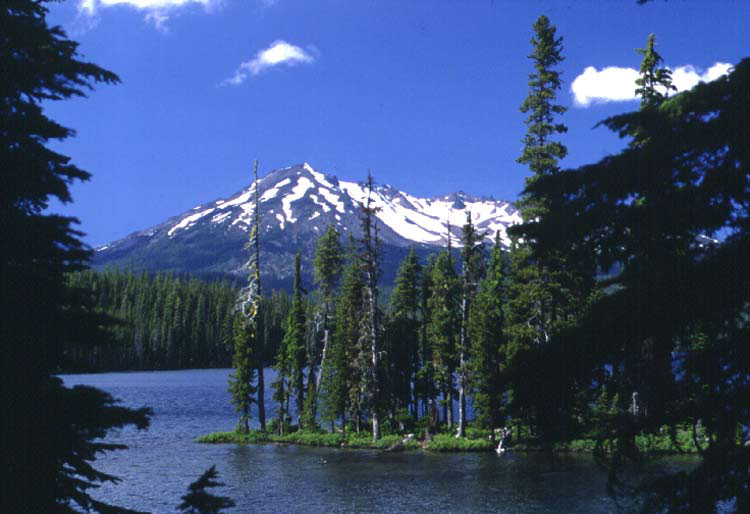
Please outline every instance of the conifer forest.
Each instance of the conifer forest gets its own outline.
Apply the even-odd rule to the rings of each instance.
[[[48,24],[46,1],[22,0],[0,6],[0,141],[2,245],[2,346],[0,439],[5,472],[0,484],[0,511],[11,513],[135,512],[96,500],[95,487],[119,479],[96,468],[96,456],[125,447],[104,437],[115,427],[148,428],[154,412],[122,406],[111,394],[88,386],[65,387],[58,374],[120,371],[232,368],[227,387],[238,417],[235,431],[205,435],[203,442],[294,442],[305,445],[399,450],[428,449],[553,452],[582,445],[607,472],[608,494],[639,497],[638,510],[653,513],[750,512],[750,58],[738,61],[726,75],[678,93],[653,33],[637,51],[641,64],[635,90],[639,102],[634,111],[610,116],[599,123],[623,141],[623,150],[570,170],[560,165],[568,153],[566,107],[560,100],[565,41],[550,17],[540,15],[531,28],[526,97],[519,106],[525,129],[517,161],[528,173],[515,205],[523,221],[507,229],[511,244],[474,226],[471,215],[443,248],[424,259],[414,247],[401,262],[393,284],[383,284],[380,208],[371,200],[377,178],[368,172],[362,186],[367,196],[358,206],[359,232],[341,232],[332,224],[317,237],[311,269],[305,270],[298,252],[291,291],[262,288],[260,197],[256,188],[241,282],[124,269],[88,270],[91,254],[72,218],[48,213],[49,201],[71,202],[70,183],[91,178],[49,143],[71,137],[74,132],[48,117],[41,103],[88,95],[93,86],[119,83],[118,75],[84,59],[63,29]],[[179,509],[185,512],[232,512],[234,500],[205,491],[222,485],[213,466],[190,485]],[[693,455],[691,465],[663,475],[633,478],[632,469],[656,457],[642,441],[658,441],[666,451]]]

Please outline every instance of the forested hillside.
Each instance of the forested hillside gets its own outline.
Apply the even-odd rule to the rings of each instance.
[[[86,271],[69,275],[68,279],[70,286],[90,291],[94,309],[120,321],[108,330],[112,338],[109,344],[92,349],[73,346],[67,349],[62,366],[63,371],[156,370],[193,368],[226,367],[231,366],[232,322],[238,290],[223,281],[208,282],[161,273],[154,275],[129,271],[109,270],[104,272]],[[281,292],[263,299],[265,335],[262,346],[267,360],[275,353],[283,333],[282,322],[289,308],[288,294]]]

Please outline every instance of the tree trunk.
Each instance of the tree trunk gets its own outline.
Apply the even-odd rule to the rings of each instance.
[[[264,403],[264,370],[262,361],[262,357],[259,356],[258,361],[258,365],[257,394],[258,416],[261,431],[265,432],[266,430],[265,401]]]
[[[447,407],[448,405],[447,414],[448,412],[447,422],[448,428],[452,428],[454,423],[453,408],[452,410],[453,400],[453,392],[450,388],[447,394]]]
[[[456,437],[465,437],[466,421],[466,403],[465,386],[466,378],[463,372],[459,374],[459,413],[458,428]],[[463,367],[463,351],[461,354],[461,362]]]

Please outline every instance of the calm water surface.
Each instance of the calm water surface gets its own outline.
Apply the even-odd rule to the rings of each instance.
[[[234,429],[237,420],[227,390],[227,380],[230,370],[187,370],[183,371],[115,373],[61,376],[68,386],[82,384],[95,386],[111,393],[129,407],[151,406],[154,411],[151,426],[146,432],[128,428],[111,433],[110,440],[126,443],[130,449],[111,453],[96,461],[96,468],[124,479],[118,486],[104,485],[95,493],[96,497],[125,507],[157,513],[175,512],[188,484],[214,463],[226,487],[213,492],[232,497],[237,504],[234,513],[348,513],[352,512],[507,513],[615,513],[618,508],[605,492],[606,475],[586,456],[549,457],[530,454],[437,454],[425,452],[384,453],[366,450],[319,449],[280,445],[210,445],[194,443],[195,438],[208,432]],[[266,375],[266,385],[271,383],[270,370]]]

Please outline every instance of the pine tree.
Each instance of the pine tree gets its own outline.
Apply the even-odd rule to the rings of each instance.
[[[485,279],[483,279],[475,301],[471,305],[468,325],[471,345],[471,371],[474,388],[473,404],[477,420],[481,426],[490,429],[490,436],[494,441],[494,429],[500,425],[503,390],[500,374],[505,349],[504,338],[504,331],[505,275],[506,260],[503,253],[499,231],[497,232]]]
[[[354,242],[350,237],[348,261],[343,274],[343,281],[337,307],[334,331],[331,339],[330,354],[324,373],[322,388],[325,392],[324,410],[326,418],[330,420],[340,417],[342,430],[346,431],[346,411],[351,410],[357,424],[362,410],[362,373],[357,372],[362,362],[367,363],[366,351],[360,351],[359,338],[359,321],[363,315],[364,279],[358,258],[355,253]]]
[[[427,330],[427,334],[431,342],[432,366],[432,372],[437,387],[443,394],[443,418],[451,428],[453,422],[452,411],[454,384],[453,375],[456,368],[456,347],[460,325],[460,295],[458,278],[455,272],[453,259],[449,250],[439,253],[432,270],[432,293],[428,300],[431,315]]]
[[[214,464],[209,469],[204,472],[199,479],[189,485],[188,490],[189,492],[181,498],[183,500],[177,509],[187,514],[220,514],[226,508],[234,507],[236,503],[227,497],[213,495],[207,492],[206,489],[224,486],[224,484],[217,481],[218,475]]]
[[[471,306],[484,270],[484,260],[482,240],[484,236],[476,230],[471,221],[471,213],[467,211],[467,218],[466,223],[462,228],[462,248],[461,303],[460,307],[461,313],[459,338],[457,347],[458,353],[459,410],[459,416],[457,437],[465,437],[467,419],[466,404],[466,398],[469,388],[470,366],[468,357],[470,350],[470,339],[468,331],[468,320]]]
[[[321,384],[322,373],[325,367],[335,309],[335,294],[342,268],[342,248],[339,233],[332,224],[329,224],[326,231],[318,240],[313,264],[314,268],[314,282],[319,285],[320,297],[320,306],[316,309],[315,320],[316,329],[313,334],[317,343],[317,337],[321,330],[323,334],[323,343],[318,362],[317,344],[313,347],[313,358],[310,362],[310,376],[312,377],[315,369],[315,380],[310,382],[308,397],[309,411],[308,416],[314,424],[316,413],[317,399]]]
[[[305,395],[304,384],[304,371],[307,364],[307,357],[305,337],[306,331],[306,318],[302,295],[303,291],[300,282],[301,255],[299,251],[295,256],[294,287],[292,306],[288,316],[286,332],[284,337],[283,348],[287,355],[290,373],[288,387],[292,389],[289,393],[294,395],[299,419],[302,421],[305,407],[304,399]]]
[[[413,416],[418,418],[417,373],[419,366],[419,313],[420,301],[419,290],[421,269],[414,247],[403,260],[398,270],[392,294],[388,324],[388,335],[387,350],[389,365],[389,381],[392,392],[390,403],[392,410],[403,409],[411,407]],[[412,397],[412,384],[415,385]]]
[[[676,91],[676,87],[672,84],[671,71],[665,67],[659,67],[663,60],[661,56],[654,48],[655,38],[655,34],[650,34],[647,41],[647,45],[645,49],[636,49],[637,53],[644,56],[640,66],[640,76],[635,82],[637,86],[635,94],[641,98],[641,108],[653,107],[658,105],[666,98],[670,91]]]
[[[364,298],[364,315],[362,319],[360,334],[361,340],[369,346],[371,361],[368,377],[367,395],[372,421],[372,429],[373,439],[378,441],[381,437],[380,416],[381,405],[380,362],[380,350],[379,339],[380,325],[378,303],[378,283],[380,272],[379,262],[380,246],[376,214],[381,209],[373,204],[372,195],[374,185],[373,176],[369,172],[366,184],[367,196],[364,202],[360,204],[360,216],[362,236],[359,242],[360,249],[359,256],[365,279]]]
[[[240,415],[238,426],[238,432],[248,433],[249,427],[250,407],[254,400],[254,396],[257,391],[255,385],[255,365],[252,347],[252,343],[254,339],[253,326],[245,322],[240,315],[234,317],[233,332],[234,349],[233,358],[234,373],[230,375],[230,390],[235,408]]]
[[[600,270],[612,270],[598,285],[601,291],[575,326],[559,333],[536,359],[541,374],[560,366],[561,357],[575,354],[575,360],[567,358],[567,374],[554,373],[548,380],[550,388],[569,393],[591,385],[607,369],[615,369],[625,355],[647,355],[656,368],[647,367],[641,374],[639,392],[649,395],[639,416],[623,416],[627,422],[615,424],[608,437],[627,450],[634,433],[658,434],[665,424],[673,434],[679,426],[700,427],[704,436],[693,443],[701,447],[698,462],[689,469],[655,478],[650,475],[638,490],[645,495],[644,512],[750,512],[750,449],[746,427],[750,425],[750,360],[747,349],[750,294],[750,269],[742,264],[750,253],[750,217],[745,206],[750,204],[748,134],[750,115],[750,60],[744,59],[727,76],[662,101],[658,106],[609,118],[602,123],[620,136],[637,135],[639,142],[596,163],[540,180],[531,190],[557,191],[563,200],[538,224],[535,255],[562,254],[570,262],[593,255]],[[640,457],[638,453],[620,453],[619,457]]]
[[[561,201],[556,191],[538,191],[533,185],[542,178],[561,174],[558,163],[567,153],[567,149],[553,136],[567,132],[565,125],[557,121],[557,117],[566,111],[565,107],[554,103],[557,91],[561,86],[560,74],[555,68],[562,60],[562,38],[556,35],[556,30],[545,16],[540,16],[534,25],[533,50],[530,56],[535,70],[529,74],[529,94],[521,106],[521,111],[529,114],[526,119],[527,133],[523,140],[524,150],[518,162],[528,165],[531,176],[527,177],[518,205],[524,223],[510,228],[511,239],[506,331],[509,363],[505,370],[512,393],[512,408],[516,416],[535,426],[564,432],[571,430],[570,423],[559,418],[563,411],[558,391],[549,391],[544,380],[528,380],[528,370],[533,370],[535,356],[541,347],[549,342],[552,335],[574,322],[581,308],[593,276],[589,257],[572,264],[554,253],[545,254],[543,259],[532,255],[538,224]],[[553,434],[539,433],[542,439],[551,438]],[[547,402],[540,406],[542,400]]]
[[[82,96],[97,83],[113,84],[119,81],[116,75],[94,64],[80,60],[76,44],[58,27],[47,26],[45,1],[19,0],[5,3],[0,10],[0,61],[3,70],[0,82],[0,136],[2,183],[0,190],[0,299],[0,337],[4,353],[0,363],[0,437],[4,450],[5,473],[0,484],[0,511],[12,513],[74,512],[80,508],[104,512],[109,506],[91,499],[87,491],[102,481],[116,481],[114,477],[98,471],[91,464],[99,453],[123,447],[96,441],[113,428],[133,424],[141,428],[148,425],[148,412],[115,407],[112,397],[92,388],[66,388],[53,374],[59,371],[64,341],[73,341],[88,349],[102,340],[100,319],[90,311],[86,292],[67,287],[65,273],[83,269],[91,253],[80,240],[81,233],[72,228],[76,219],[45,213],[52,198],[65,204],[71,201],[69,185],[77,180],[85,181],[91,176],[70,162],[70,158],[50,148],[50,142],[65,140],[75,132],[44,115],[42,104]]]

